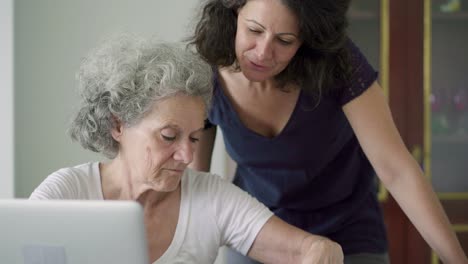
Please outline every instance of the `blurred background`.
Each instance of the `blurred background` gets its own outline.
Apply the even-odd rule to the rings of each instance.
[[[197,10],[199,0],[34,0],[0,0],[0,30],[2,37],[0,52],[1,64],[0,93],[0,119],[2,123],[0,134],[0,198],[27,198],[37,185],[51,173],[60,168],[72,166],[94,160],[103,160],[100,155],[84,150],[67,136],[66,130],[79,99],[75,86],[75,74],[83,57],[105,37],[120,32],[127,32],[146,37],[154,36],[165,41],[178,41],[187,36],[191,29],[191,22]],[[220,175],[226,175],[226,156],[222,142],[222,137],[218,137],[213,158],[212,171]]]
[[[102,159],[101,156],[82,149],[78,144],[72,142],[66,133],[68,123],[73,114],[79,98],[75,88],[75,74],[83,56],[101,40],[105,37],[120,32],[128,32],[147,37],[154,36],[159,39],[167,41],[177,41],[187,36],[190,31],[190,22],[196,11],[198,0],[160,0],[156,1],[142,0],[131,1],[127,0],[39,0],[24,0],[8,1],[2,0],[2,5],[10,4],[10,40],[13,57],[9,54],[14,66],[14,72],[10,86],[14,83],[13,87],[8,96],[14,103],[9,102],[9,108],[13,107],[13,120],[13,125],[5,128],[14,127],[13,134],[5,135],[14,146],[10,151],[14,168],[8,174],[2,173],[4,183],[2,188],[11,188],[0,192],[2,196],[28,197],[34,188],[50,173],[60,168],[71,166],[92,160]],[[220,174],[226,174],[215,164],[223,164],[222,157],[224,153],[220,151],[220,161],[216,161],[213,169]],[[9,10],[5,5],[1,12]]]
[[[75,73],[83,56],[105,36],[119,32],[129,32],[144,36],[156,36],[162,40],[176,41],[186,37],[193,25],[192,19],[201,0],[0,0],[0,30],[2,37],[0,44],[0,148],[0,198],[26,198],[47,175],[61,167],[66,167],[101,158],[100,156],[85,150],[68,138],[66,128],[78,100],[75,88]],[[433,185],[466,252],[468,248],[468,51],[468,0],[353,0],[349,12],[350,25],[349,34],[379,73],[379,80],[388,99],[397,126],[408,148],[424,170],[427,178]],[[388,193],[382,187],[378,195],[384,212],[390,241],[390,254],[392,263],[439,263],[438,258],[428,247]],[[212,171],[229,179],[236,166],[225,153],[221,136],[217,136]]]

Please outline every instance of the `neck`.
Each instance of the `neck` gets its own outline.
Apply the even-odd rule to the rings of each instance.
[[[100,163],[99,170],[100,168],[101,182],[103,195],[105,200],[132,200],[140,202],[142,206],[149,197],[152,201],[157,203],[163,200],[171,193],[161,192],[157,192],[146,187],[142,184],[135,181],[139,177],[133,175],[127,164],[118,156],[107,163]],[[151,193],[151,195],[147,194]]]
[[[237,84],[238,82],[243,87],[245,87],[251,89],[255,89],[261,91],[265,91],[278,90],[279,88],[276,81],[272,78],[260,81],[252,81],[246,78],[242,71],[236,70],[232,67],[222,67],[224,68],[219,68],[219,72],[221,76],[225,79],[227,78],[235,80]]]
[[[158,208],[165,208],[165,204],[169,205],[173,204],[174,199],[180,200],[181,190],[181,185],[179,185],[177,189],[169,193],[162,193],[154,191],[148,191],[139,196],[137,200],[142,206],[145,212],[150,212],[154,213],[159,211]]]

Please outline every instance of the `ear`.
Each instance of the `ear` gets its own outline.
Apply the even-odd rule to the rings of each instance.
[[[111,130],[111,134],[114,140],[115,140],[118,142],[120,142],[122,134],[123,134],[123,124],[117,117],[113,116],[112,117],[113,128]]]

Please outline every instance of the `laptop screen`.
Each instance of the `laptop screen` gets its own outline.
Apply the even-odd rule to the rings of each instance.
[[[68,264],[101,263],[126,264],[130,263],[139,264],[149,264],[142,208],[138,203],[131,201],[109,201],[57,200],[37,201],[14,199],[0,201],[0,262],[12,264]]]

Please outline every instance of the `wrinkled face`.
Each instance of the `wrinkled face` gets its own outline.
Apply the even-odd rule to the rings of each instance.
[[[177,95],[155,103],[151,112],[135,125],[130,127],[121,127],[121,134],[118,140],[120,144],[119,156],[130,166],[131,176],[130,183],[133,189],[143,190],[152,190],[160,192],[170,192],[175,190],[178,186],[184,171],[193,158],[193,155],[204,126],[205,108],[202,98],[183,95]]]
[[[241,69],[246,78],[252,81],[262,81],[273,77],[285,69],[302,43],[299,37],[299,28],[296,16],[285,6],[278,0],[249,0],[239,11],[237,23],[237,30],[235,43],[236,55],[238,61]]]

